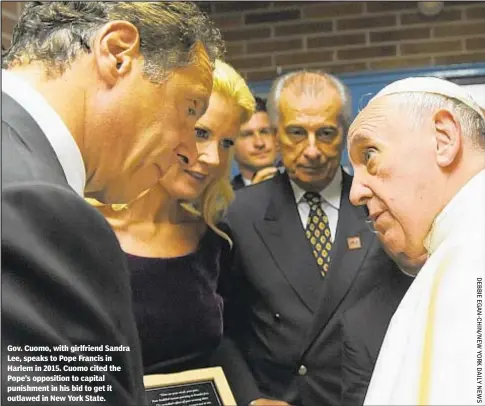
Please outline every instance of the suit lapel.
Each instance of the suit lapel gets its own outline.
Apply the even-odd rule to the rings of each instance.
[[[268,249],[275,263],[301,300],[310,311],[314,312],[317,308],[323,282],[318,267],[312,253],[310,245],[304,233],[293,192],[287,174],[278,175],[268,182],[272,182],[271,199],[266,211],[264,219],[255,223],[255,229]]]
[[[331,254],[331,267],[326,277],[314,324],[307,343],[309,346],[324,327],[343,299],[350,288],[361,266],[374,237],[365,222],[367,214],[364,207],[353,207],[349,200],[349,196],[352,178],[343,172],[343,183],[341,203],[336,237]],[[360,241],[361,248],[357,248],[352,242],[357,240],[357,236]],[[354,237],[349,243],[348,239]]]

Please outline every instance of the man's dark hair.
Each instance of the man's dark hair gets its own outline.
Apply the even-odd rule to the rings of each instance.
[[[11,47],[2,54],[2,67],[7,68],[27,64],[33,61],[43,62],[50,72],[61,73],[82,53],[90,52],[93,40],[98,30],[109,21],[122,20],[132,23],[139,31],[141,52],[145,60],[145,73],[150,80],[158,81],[165,76],[168,71],[191,63],[191,49],[198,40],[204,45],[211,61],[222,57],[225,48],[219,30],[215,28],[211,20],[194,3],[182,1],[163,2],[61,1],[58,2],[30,2],[25,6],[13,33]]]
[[[266,99],[261,98],[257,96],[255,96],[256,105],[255,112],[267,112],[266,101]]]

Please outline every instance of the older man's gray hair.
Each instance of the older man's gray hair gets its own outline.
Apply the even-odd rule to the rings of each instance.
[[[319,87],[313,86],[311,82],[308,78],[311,74],[320,76],[322,81],[328,82],[333,85],[340,95],[342,103],[342,108],[340,116],[340,122],[345,136],[346,136],[352,120],[351,101],[350,93],[347,87],[336,77],[328,73],[318,70],[301,70],[299,71],[291,72],[281,76],[274,81],[270,90],[267,103],[269,117],[273,125],[277,126],[280,119],[280,101],[283,90],[290,86],[294,87],[299,93],[309,95],[318,98],[322,98],[326,96],[321,92]]]

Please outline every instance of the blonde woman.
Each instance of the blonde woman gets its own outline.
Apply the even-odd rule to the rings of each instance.
[[[216,292],[219,274],[225,270],[221,259],[230,249],[231,242],[228,235],[216,225],[233,196],[229,179],[233,145],[241,124],[248,120],[253,113],[255,102],[245,82],[233,68],[217,60],[213,76],[213,88],[207,111],[196,124],[195,132],[198,154],[197,162],[189,168],[181,162],[163,173],[158,185],[127,206],[98,206],[113,228],[126,255],[131,273],[134,311],[141,342],[145,373],[163,373],[206,366],[211,353],[218,345],[222,337],[222,299]]]

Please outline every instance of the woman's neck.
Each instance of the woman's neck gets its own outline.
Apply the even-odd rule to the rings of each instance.
[[[125,252],[136,255],[150,257],[171,257],[184,255],[196,250],[200,238],[206,228],[203,221],[183,208],[178,200],[174,199],[160,187],[151,190],[138,199],[132,202],[120,210],[115,210],[111,207],[101,210],[114,230],[122,248]]]

